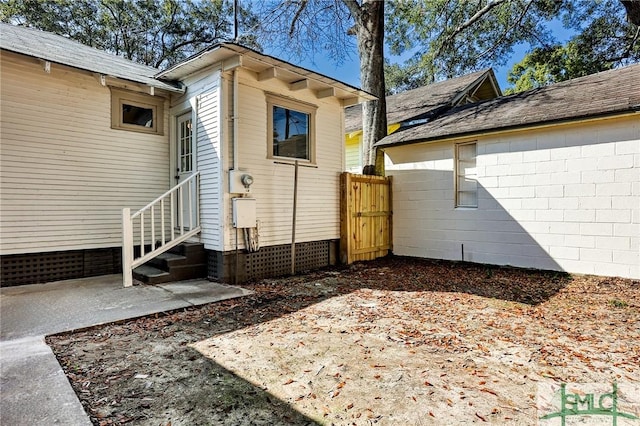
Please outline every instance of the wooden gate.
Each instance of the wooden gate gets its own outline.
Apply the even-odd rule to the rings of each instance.
[[[341,263],[348,264],[362,260],[371,260],[387,255],[392,246],[392,214],[391,177],[370,176],[342,173],[341,178]]]

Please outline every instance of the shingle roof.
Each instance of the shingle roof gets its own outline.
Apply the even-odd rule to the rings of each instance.
[[[421,118],[443,107],[450,106],[455,102],[460,94],[465,92],[472,86],[486,76],[492,70],[487,69],[432,84],[386,97],[387,119],[388,124],[399,123],[419,117]],[[345,130],[347,133],[362,129],[362,105],[356,105],[345,109]]]
[[[402,129],[380,140],[376,145],[383,148],[398,145],[431,141],[449,137],[476,134],[488,131],[509,129],[562,121],[568,121],[640,110],[640,63],[628,67],[607,71],[508,96],[454,108],[426,123]]]
[[[82,44],[64,37],[51,33],[29,28],[0,23],[0,48],[6,50],[51,62],[105,75],[140,83],[156,88],[172,91],[181,91],[179,87],[169,82],[165,82],[155,79],[154,76],[159,70],[155,68],[139,64],[123,58]]]

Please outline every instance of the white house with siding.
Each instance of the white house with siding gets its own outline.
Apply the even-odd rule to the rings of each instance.
[[[242,279],[290,272],[293,221],[294,175],[297,160],[296,270],[334,263],[339,231],[339,174],[344,168],[344,107],[372,97],[341,82],[232,43],[218,44],[163,72],[102,52],[50,33],[4,24],[0,26],[1,93],[0,116],[0,259],[2,263],[2,286],[120,272],[123,255],[126,264],[156,248],[161,252],[171,249],[172,241],[203,245],[207,277],[226,281],[236,274]],[[173,187],[173,193],[142,212],[137,211]],[[235,206],[237,198],[247,198]]]
[[[387,155],[387,173],[393,177],[393,249],[395,254],[428,258],[447,259],[640,279],[640,64],[627,67],[572,80],[527,92],[454,108],[422,124],[397,131],[377,144]]]

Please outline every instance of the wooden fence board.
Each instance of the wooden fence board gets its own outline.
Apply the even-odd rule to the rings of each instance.
[[[391,177],[356,175],[348,173],[342,173],[341,179],[341,262],[347,264],[362,260],[370,260],[387,255],[392,248],[392,214]]]

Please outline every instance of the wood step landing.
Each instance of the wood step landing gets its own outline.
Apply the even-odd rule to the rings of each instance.
[[[201,278],[207,278],[207,254],[202,243],[193,243],[187,242],[179,245],[160,255],[146,263],[134,269],[133,274],[134,279],[149,284],[155,284]]]

